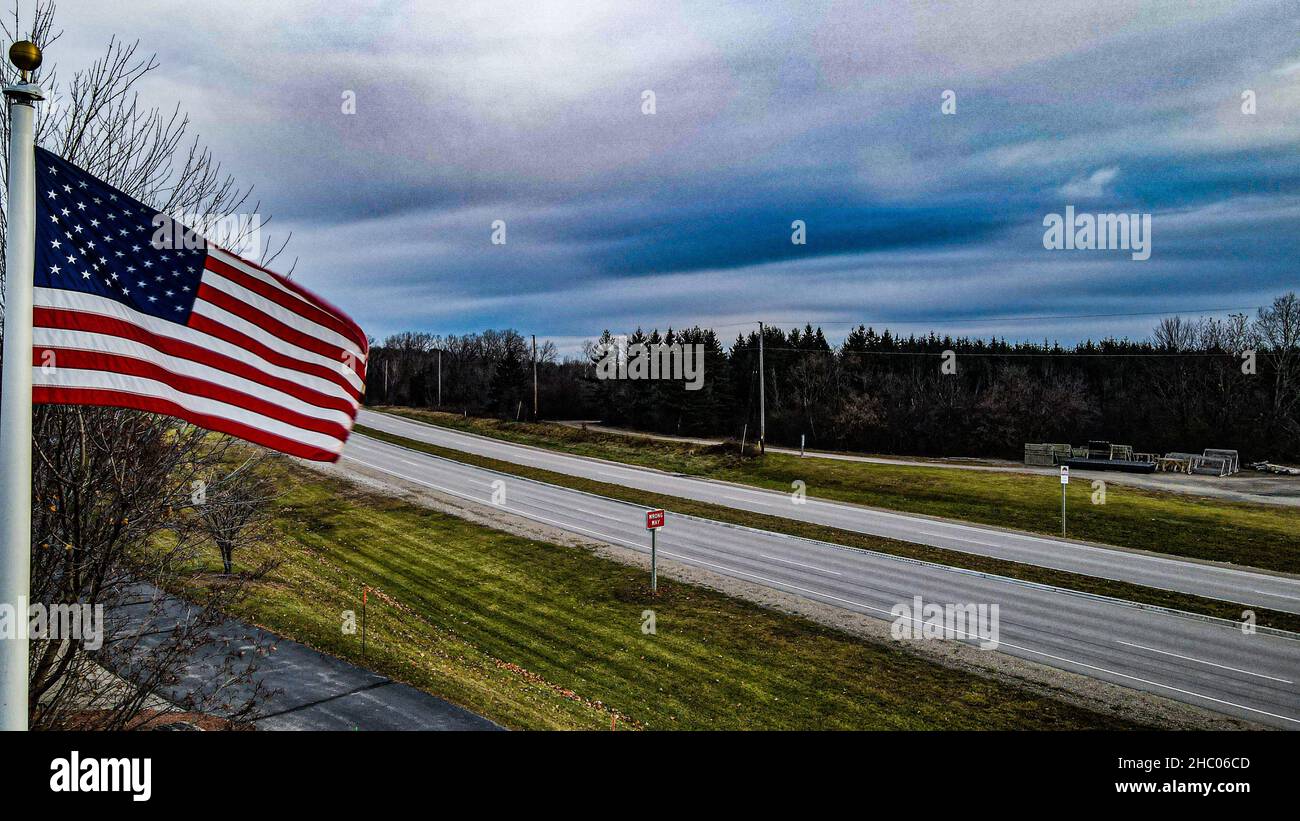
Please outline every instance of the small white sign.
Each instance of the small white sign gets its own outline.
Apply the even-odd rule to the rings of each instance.
[[[1065,485],[1069,484],[1069,466],[1061,466],[1061,470],[1060,475],[1061,484]]]

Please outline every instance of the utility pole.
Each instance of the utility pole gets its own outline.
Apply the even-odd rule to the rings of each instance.
[[[765,384],[764,361],[764,345],[763,341],[764,331],[764,323],[759,320],[759,365],[760,399],[760,429],[759,436],[760,454],[765,453]]]
[[[537,358],[537,346],[535,333],[532,337],[533,376],[534,422],[538,417],[538,381]]]
[[[440,347],[437,351],[437,404],[440,409],[442,406],[442,390],[441,367],[441,358],[442,350]]]
[[[27,619],[30,596],[32,449],[32,369],[29,358],[33,343],[35,219],[34,102],[44,99],[42,89],[30,80],[30,73],[41,65],[41,51],[33,42],[23,41],[12,44],[8,56],[21,73],[18,83],[4,86],[10,121],[8,153],[8,191],[5,263],[6,278],[3,342],[6,359],[0,390],[0,602],[16,612],[16,634],[0,641],[0,731],[28,730],[29,713],[29,640]]]

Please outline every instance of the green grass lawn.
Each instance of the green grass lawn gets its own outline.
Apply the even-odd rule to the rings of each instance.
[[[1060,535],[1060,483],[1055,476],[893,465],[810,458],[775,453],[741,459],[736,448],[690,444],[595,432],[557,424],[515,423],[403,408],[376,408],[410,418],[506,440],[577,454],[788,492],[794,479],[805,481],[809,496],[1053,535]],[[1241,503],[1139,489],[1108,482],[1105,504],[1093,504],[1091,483],[1077,480],[1068,486],[1068,535],[1072,538],[1181,556],[1300,574],[1300,508]]]
[[[1092,712],[977,675],[940,666],[890,644],[869,642],[698,587],[665,581],[659,599],[649,597],[645,572],[572,548],[507,535],[446,514],[367,492],[278,458],[268,468],[282,493],[275,508],[276,539],[235,558],[246,568],[271,555],[282,561],[235,615],[458,703],[510,727],[608,729],[615,713],[620,729],[1063,729],[1133,727],[1123,715]],[[360,658],[360,636],[342,634],[343,610],[360,611],[361,585],[370,585],[367,657]],[[657,635],[642,633],[642,611],[655,610]]]

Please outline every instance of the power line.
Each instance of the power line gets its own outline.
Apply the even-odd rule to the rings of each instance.
[[[1081,319],[1094,319],[1173,315],[1178,314],[1199,314],[1222,313],[1259,310],[1263,306],[1238,306],[1231,307],[1180,309],[1153,311],[1083,314],[1026,315],[971,317],[927,317],[907,319],[903,318],[873,318],[866,320],[831,320],[809,319],[768,321],[772,325],[866,326],[870,324],[927,324],[1038,321]],[[711,325],[715,328],[746,327],[754,322],[737,322]]]
[[[1112,358],[1209,357],[1232,357],[1237,355],[1230,352],[1198,352],[1090,353],[1080,352],[1075,349],[1063,348],[1056,352],[974,351],[953,350],[961,357],[1016,357],[1039,358]],[[766,346],[766,350],[810,354],[881,356],[942,356],[942,352],[928,351],[893,351],[828,349],[824,350]],[[755,348],[732,349],[738,351],[755,351]]]

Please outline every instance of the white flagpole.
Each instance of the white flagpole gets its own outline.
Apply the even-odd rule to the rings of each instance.
[[[10,47],[10,59],[21,71],[21,83],[4,87],[3,92],[9,106],[8,184],[2,381],[0,385],[0,605],[13,607],[15,636],[0,639],[0,730],[26,730],[28,726],[28,646],[27,627],[30,586],[31,512],[33,275],[35,235],[34,103],[44,97],[39,86],[28,82],[28,72],[40,66],[40,50],[25,40]]]

